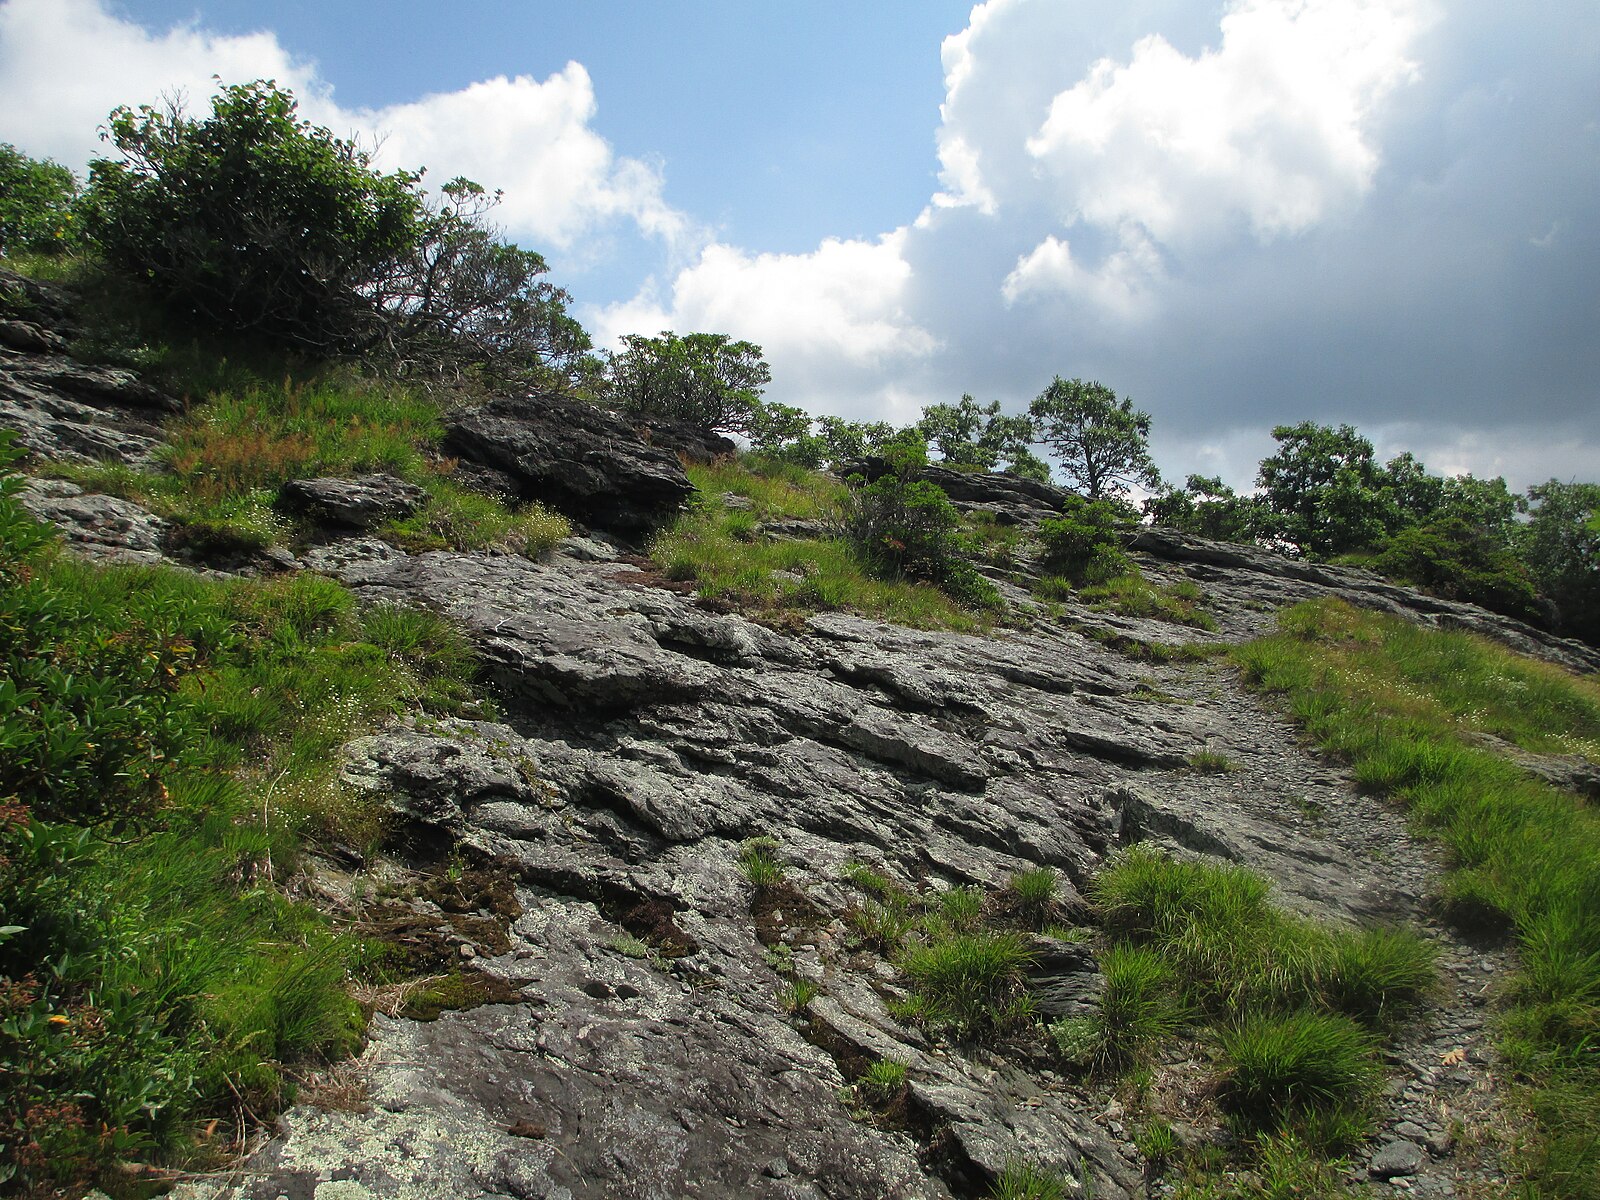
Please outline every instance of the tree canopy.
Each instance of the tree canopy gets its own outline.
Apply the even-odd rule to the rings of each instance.
[[[443,371],[481,364],[504,374],[570,375],[580,367],[589,338],[566,311],[569,295],[541,279],[548,269],[541,255],[506,243],[484,218],[499,198],[466,178],[451,180],[435,200],[421,188],[421,171],[378,172],[366,150],[300,117],[295,96],[268,80],[221,87],[204,119],[191,118],[177,105],[116,109],[104,133],[121,158],[95,160],[80,207],[106,266],[134,280],[171,311],[218,331],[236,332],[321,353],[382,353],[396,361]]]
[[[1119,399],[1113,390],[1099,383],[1058,377],[1029,405],[1040,439],[1052,449],[1069,481],[1091,500],[1125,496],[1132,486],[1158,487],[1161,478],[1147,447],[1151,416],[1133,407],[1130,399]]]
[[[1030,446],[1035,436],[1034,422],[1028,415],[1004,415],[998,402],[981,405],[969,394],[964,394],[958,404],[938,403],[926,406],[916,426],[931,447],[939,453],[945,465],[957,469],[995,471],[1004,459],[1004,472],[1042,481],[1049,480],[1048,465],[1032,453]]]
[[[706,428],[750,436],[761,431],[762,410],[761,393],[772,377],[760,346],[746,341],[735,341],[727,334],[695,333],[681,335],[665,330],[655,338],[632,334],[623,337],[623,349],[608,354],[606,381],[611,399],[633,412],[675,418]]]

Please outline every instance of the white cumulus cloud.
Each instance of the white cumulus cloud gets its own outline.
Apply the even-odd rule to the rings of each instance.
[[[939,340],[912,320],[903,306],[912,268],[902,255],[909,230],[902,229],[872,241],[830,239],[808,254],[752,254],[720,243],[707,246],[693,265],[675,275],[667,298],[658,300],[648,290],[631,301],[601,309],[589,317],[599,342],[610,342],[623,333],[702,330],[721,332],[761,345],[779,383],[781,397],[817,410],[861,412],[875,397],[904,408],[902,390],[887,381],[899,370],[938,351]]]
[[[228,84],[269,77],[297,94],[303,115],[342,136],[357,135],[385,168],[429,169],[427,181],[435,186],[461,174],[506,195],[495,217],[514,237],[536,248],[566,248],[613,222],[628,222],[676,250],[700,236],[693,225],[664,202],[661,172],[651,164],[618,155],[592,127],[597,108],[593,84],[578,62],[542,81],[524,76],[495,78],[379,110],[342,108],[314,63],[295,59],[269,31],[240,36],[217,35],[191,24],[158,33],[115,15],[102,0],[6,0],[0,7],[0,128],[27,153],[55,158],[80,170],[90,158],[107,152],[94,133],[114,106],[160,102],[165,95],[184,95],[190,113],[203,113],[218,76]]]
[[[1125,63],[1102,57],[1075,85],[1055,96],[1040,130],[1026,142],[1028,151],[1059,184],[1065,219],[1117,230],[1132,228],[1170,246],[1224,231],[1228,222],[1242,217],[1258,239],[1297,234],[1356,200],[1369,189],[1380,157],[1369,124],[1390,91],[1418,74],[1411,47],[1426,22],[1422,7],[1407,0],[1238,0],[1220,22],[1220,45],[1190,57],[1156,33],[1139,40]]]

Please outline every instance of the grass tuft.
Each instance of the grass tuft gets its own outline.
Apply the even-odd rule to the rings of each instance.
[[[778,842],[770,837],[762,836],[748,839],[741,845],[738,855],[741,870],[757,893],[771,890],[784,881],[783,869],[777,858]]]
[[[1020,934],[979,931],[949,934],[905,951],[899,963],[923,1006],[923,1014],[934,1023],[946,1025],[962,1036],[972,1036],[1003,1027],[1023,1014],[1022,976],[1031,956]]]
[[[1282,1127],[1286,1119],[1320,1111],[1360,1111],[1370,1104],[1379,1077],[1374,1037],[1353,1020],[1338,1014],[1304,1010],[1292,1013],[1247,1016],[1238,1026],[1221,1032],[1223,1072],[1217,1093],[1220,1104],[1250,1127],[1270,1130]]]

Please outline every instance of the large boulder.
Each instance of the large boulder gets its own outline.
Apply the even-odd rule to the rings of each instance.
[[[449,453],[512,482],[519,498],[540,501],[585,524],[624,533],[647,531],[677,509],[694,490],[676,454],[647,443],[625,419],[592,404],[549,393],[517,397],[501,397],[447,419],[445,446]]]
[[[277,506],[284,511],[305,515],[318,522],[367,530],[391,520],[401,519],[414,513],[427,498],[424,489],[388,474],[378,473],[349,478],[330,477],[292,480],[281,486]]]

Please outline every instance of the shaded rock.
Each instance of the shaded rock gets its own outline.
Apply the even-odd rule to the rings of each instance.
[[[418,510],[426,498],[425,489],[388,474],[378,473],[349,478],[321,478],[292,480],[281,486],[276,505],[284,511],[307,516],[320,523],[340,525],[365,530],[390,521],[404,518]]]
[[[38,325],[59,335],[69,335],[77,331],[72,314],[73,301],[69,292],[60,285],[37,280],[0,265],[0,315]]]
[[[690,463],[705,464],[736,453],[737,447],[732,440],[693,423],[665,417],[626,413],[620,413],[622,417],[630,423],[650,445],[680,456]]]
[[[40,354],[66,352],[66,340],[59,335],[32,322],[13,320],[0,320],[0,344],[11,349]]]
[[[1088,945],[1041,936],[1030,938],[1029,947],[1032,958],[1027,972],[1029,990],[1034,995],[1041,1015],[1049,1019],[1086,1015],[1098,1012],[1105,984],[1093,952]]]
[[[155,451],[162,442],[159,413],[176,410],[178,403],[140,382],[132,373],[112,368],[84,366],[66,359],[26,356],[0,356],[0,426],[17,431],[17,444],[39,457],[62,462],[116,461],[139,467],[155,466]]]
[[[462,459],[501,472],[513,481],[519,498],[540,501],[583,523],[633,534],[648,529],[676,510],[693,491],[675,452],[647,444],[627,421],[594,405],[555,394],[498,398],[480,407],[450,416],[446,423],[445,449]]]

